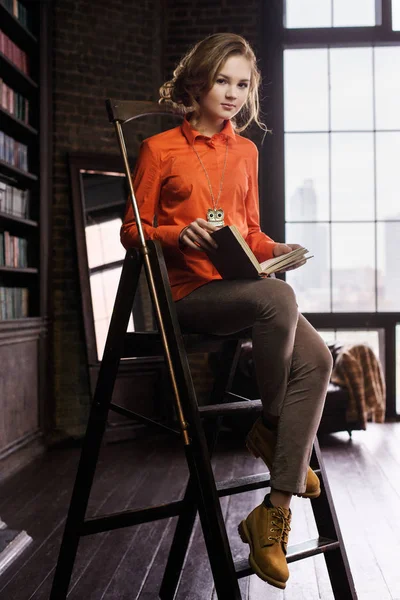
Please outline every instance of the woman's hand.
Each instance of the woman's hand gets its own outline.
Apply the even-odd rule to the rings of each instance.
[[[301,247],[301,245],[297,244],[293,244],[277,243],[273,250],[274,258],[288,253]],[[302,258],[299,262],[294,265],[290,267],[284,268],[276,272],[284,272],[292,270],[297,268],[305,264],[306,260]]]
[[[273,249],[273,253],[274,257],[277,257],[286,254],[299,247],[301,247],[297,244],[291,244],[291,245],[283,243],[276,243],[276,244]]]
[[[212,251],[218,248],[217,244],[211,237],[210,233],[218,229],[218,226],[208,222],[202,218],[198,218],[181,231],[179,238],[180,245],[189,247],[198,251]]]

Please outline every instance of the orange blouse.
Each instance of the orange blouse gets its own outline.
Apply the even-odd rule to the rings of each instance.
[[[174,300],[179,300],[200,286],[212,280],[222,279],[205,253],[188,248],[179,249],[179,234],[183,228],[199,217],[206,219],[207,209],[213,207],[208,181],[202,166],[191,145],[195,145],[206,169],[212,186],[214,198],[218,197],[227,144],[228,150],[225,175],[218,207],[224,209],[226,225],[235,224],[260,262],[272,257],[275,242],[260,230],[259,219],[258,176],[258,150],[253,142],[235,133],[230,120],[226,121],[223,130],[210,138],[202,135],[191,127],[190,123],[184,118],[182,125],[151,137],[142,143],[134,174],[133,184],[146,239],[158,240],[162,243]],[[131,202],[128,200],[124,221],[121,230],[121,242],[125,248],[139,246],[139,239]]]

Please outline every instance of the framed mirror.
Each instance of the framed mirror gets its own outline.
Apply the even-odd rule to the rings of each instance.
[[[75,153],[69,155],[69,159],[75,231],[82,302],[82,308],[89,364],[95,364],[101,361],[118,284],[126,251],[120,243],[120,229],[124,215],[127,196],[127,188],[119,157]],[[153,319],[146,319],[145,304],[149,299],[141,285],[127,331],[149,329]]]
[[[124,215],[128,195],[121,157],[96,154],[70,153],[69,160],[72,202],[81,294],[81,302],[91,390],[93,396],[103,352],[125,254],[125,250],[121,244],[119,232]],[[153,400],[145,397],[153,393],[159,377],[154,377],[156,371],[161,378],[162,359],[155,357],[143,358],[133,358],[121,361],[115,391],[119,403],[126,405],[130,402],[133,410],[139,409],[138,402],[147,402],[146,409],[141,408],[142,414],[154,414],[152,408]],[[132,313],[127,331],[156,329],[146,281],[143,273],[140,278]],[[132,398],[128,398],[132,382],[128,383],[126,378],[135,379],[134,385],[140,389],[134,409],[132,405]]]

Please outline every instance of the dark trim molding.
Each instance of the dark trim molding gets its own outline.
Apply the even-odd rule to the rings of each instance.
[[[52,13],[53,7],[52,2],[40,2],[40,58],[39,69],[40,119],[39,123],[40,157],[39,170],[40,180],[40,314],[44,319],[49,315],[53,316],[52,281],[50,250],[52,243],[52,217],[53,177],[52,173],[53,163],[53,142],[52,138],[53,128],[52,97],[52,51],[53,39]],[[39,413],[40,425],[46,436],[53,428],[55,406],[54,391],[54,367],[53,354],[48,347],[53,339],[53,321],[51,317],[49,336],[41,339],[39,350]]]
[[[10,320],[0,321],[0,345],[20,342],[33,339],[37,339],[41,336],[47,336],[48,324],[47,320],[39,317],[34,318],[14,319]]]
[[[0,481],[4,480],[31,462],[35,458],[44,452],[45,446],[42,432],[38,430],[39,431],[31,432],[20,438],[14,441],[6,447],[1,450],[0,455]]]

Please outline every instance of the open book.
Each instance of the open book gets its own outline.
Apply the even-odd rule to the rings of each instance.
[[[254,254],[235,225],[231,225],[222,227],[211,234],[211,235],[218,245],[218,249],[207,254],[212,263],[224,279],[233,279],[254,278],[266,276],[300,264],[313,256],[307,255],[308,250],[302,247],[281,256],[269,259],[260,264]]]

